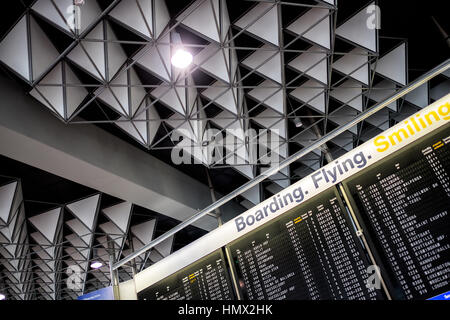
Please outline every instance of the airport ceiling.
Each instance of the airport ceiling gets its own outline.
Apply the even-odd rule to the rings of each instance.
[[[446,28],[448,22],[438,1],[431,9],[418,10],[405,1],[324,0],[282,1],[202,0],[185,1],[143,0],[86,0],[74,11],[71,0],[23,0],[10,3],[10,9],[1,11],[0,48],[1,72],[20,84],[24,90],[57,118],[70,125],[89,123],[95,124],[206,184],[205,169],[209,171],[214,189],[225,194],[268,169],[263,157],[257,160],[249,157],[249,142],[244,133],[254,128],[261,138],[268,136],[279,143],[267,146],[281,161],[388,96],[421,74],[448,58],[449,49],[432,20],[432,15]],[[86,292],[108,284],[109,278],[107,267],[103,272],[89,272],[89,262],[98,259],[107,264],[108,256],[106,234],[118,235],[113,245],[118,258],[149,241],[152,234],[164,231],[174,222],[129,204],[2,157],[2,174],[14,178],[2,178],[0,190],[10,205],[0,220],[0,242],[5,243],[18,238],[18,243],[2,247],[2,268],[0,272],[0,288],[16,299],[68,299],[76,297],[76,292],[67,288],[67,266],[76,264],[80,267],[84,276],[81,282]],[[429,103],[449,80],[443,78],[432,88],[426,88],[421,99],[413,97],[394,104],[327,144],[332,156],[337,157]],[[326,162],[323,152],[316,150],[237,199],[243,207],[250,207],[317,169]],[[233,135],[234,140],[223,155],[212,160],[194,151],[213,142],[208,129]],[[181,46],[193,55],[193,63],[184,70],[173,67],[170,58]],[[191,152],[189,158],[199,163],[177,165],[172,162],[171,151],[181,145]],[[171,253],[173,238],[150,256],[140,258],[141,268]],[[194,228],[180,238],[184,244],[198,237],[202,232]],[[22,200],[44,201],[44,208],[35,205],[20,206]],[[47,192],[42,192],[42,185],[26,182],[46,180]],[[375,14],[379,7],[382,23],[378,26]],[[32,259],[17,259],[30,251]],[[223,161],[230,158],[240,159],[238,163]],[[158,232],[155,221],[162,221]],[[64,240],[68,245],[56,246]],[[125,272],[122,280],[131,275]]]

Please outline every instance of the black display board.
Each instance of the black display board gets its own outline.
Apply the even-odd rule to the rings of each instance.
[[[392,295],[396,299],[426,299],[450,290],[450,243],[449,238],[450,220],[450,125],[433,132],[346,180],[343,185],[350,196],[350,201],[370,241],[370,245],[374,251]]]
[[[232,289],[228,271],[225,265],[224,257],[221,248],[207,256],[138,293],[138,300],[231,300],[235,298]]]
[[[244,299],[257,300],[297,299],[301,300],[318,299],[336,300],[341,299],[374,299],[383,298],[381,290],[366,287],[369,263],[358,238],[336,189],[334,186],[279,217],[233,242],[229,246],[236,272],[241,293]]]

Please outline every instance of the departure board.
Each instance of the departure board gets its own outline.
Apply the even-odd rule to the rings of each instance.
[[[170,276],[162,280],[138,293],[138,300],[232,300],[234,297],[227,268],[226,268],[223,254],[221,249],[220,249]]]
[[[370,242],[381,264],[383,277],[387,279],[394,299],[426,299],[450,290],[450,243],[449,239],[450,219],[450,125],[444,127],[426,136],[391,155],[384,160],[371,166],[344,182],[345,188],[351,196],[350,201],[361,221],[365,233],[369,236]]]
[[[369,264],[358,238],[335,188],[334,187],[325,191],[272,221],[240,238],[229,245],[243,299],[253,300],[283,300],[287,299],[312,300],[324,299],[329,300],[351,299],[358,300],[383,298],[380,290],[366,287],[368,275],[367,269]]]

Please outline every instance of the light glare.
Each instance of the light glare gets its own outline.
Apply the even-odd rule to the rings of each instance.
[[[193,59],[193,58],[192,54],[187,51],[183,49],[178,49],[172,57],[171,60],[172,65],[178,68],[183,69],[190,65],[192,63]]]
[[[0,294],[0,300],[5,300],[6,298],[7,297],[3,294]]]
[[[94,262],[89,266],[93,269],[98,269],[102,267],[104,265],[100,262],[96,261],[97,262]]]

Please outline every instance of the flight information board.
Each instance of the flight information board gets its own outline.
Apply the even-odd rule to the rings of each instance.
[[[366,287],[368,275],[367,269],[369,264],[336,189],[334,187],[325,191],[272,221],[240,238],[229,245],[237,276],[242,298],[251,300],[318,299],[336,300],[341,299],[374,299],[383,298],[380,290]]]
[[[351,196],[350,201],[362,223],[364,231],[369,237],[371,245],[381,264],[383,277],[388,281],[392,297],[398,299],[426,299],[450,290],[450,243],[449,239],[450,219],[450,125],[440,129],[411,144],[345,181],[343,186]]]
[[[234,297],[228,272],[228,270],[225,265],[224,256],[221,249],[216,251],[183,269],[138,293],[138,300],[232,300]]]

